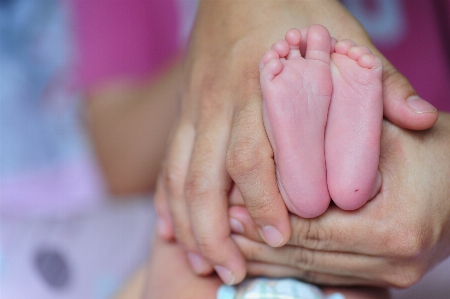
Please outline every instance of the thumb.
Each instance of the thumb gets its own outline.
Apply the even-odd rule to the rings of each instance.
[[[383,103],[384,115],[389,121],[398,126],[405,129],[418,130],[424,130],[433,126],[436,122],[438,118],[438,112],[436,108],[428,102],[418,96],[416,92],[406,77],[405,77],[391,64],[383,57]]]

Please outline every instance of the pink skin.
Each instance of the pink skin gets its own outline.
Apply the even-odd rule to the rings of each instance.
[[[346,40],[338,42],[331,38],[325,26],[315,25],[302,30],[292,29],[287,32],[285,40],[278,41],[260,60],[260,78],[263,97],[263,117],[266,130],[274,152],[279,189],[290,212],[306,218],[311,218],[321,215],[327,208],[331,198],[341,209],[352,210],[360,207],[376,194],[381,185],[380,175],[377,171],[378,167],[382,113],[382,88],[381,83],[382,65],[381,60],[374,55],[365,47],[357,46],[351,41]],[[330,49],[334,50],[330,60]]]
[[[289,210],[302,217],[312,218],[322,214],[327,208],[330,202],[330,196],[328,192],[325,159],[325,132],[329,107],[333,88],[330,69],[330,55],[332,44],[332,40],[327,29],[320,25],[313,25],[307,29],[307,34],[296,29],[290,29],[286,34],[286,39],[278,42],[261,58],[260,67],[260,80],[263,97],[263,117],[266,130],[274,152],[279,189]],[[306,42],[306,48],[303,57],[300,50],[304,48]],[[306,35],[306,41],[301,39]]]
[[[353,41],[344,40],[336,43],[334,52],[331,56],[331,71],[333,83],[333,92],[328,117],[328,121],[326,129],[325,147],[328,189],[332,198],[336,205],[345,210],[353,210],[362,206],[370,199],[374,197],[381,187],[381,177],[378,171],[380,144],[380,135],[383,115],[382,94],[382,61],[367,48],[363,46],[357,46]]]

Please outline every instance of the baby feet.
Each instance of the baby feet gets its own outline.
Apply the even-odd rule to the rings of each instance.
[[[263,117],[266,130],[274,152],[279,189],[289,210],[297,215],[310,218],[322,214],[328,207],[330,200],[327,185],[325,157],[325,130],[333,86],[331,77],[330,64],[331,39],[327,29],[319,24],[309,28],[305,38],[299,30],[291,29],[286,34],[286,39],[278,42],[262,57],[260,65],[260,80],[263,96]],[[303,57],[300,51],[300,47],[306,44],[306,50]]]
[[[344,209],[355,209],[360,207],[377,192],[381,182],[377,180],[377,174],[382,113],[381,88],[381,61],[366,48],[357,46],[351,41],[337,42],[331,38],[327,29],[320,25],[315,25],[301,31],[294,29],[287,31],[285,40],[277,42],[262,58],[260,64],[260,80],[263,96],[263,117],[266,130],[274,151],[278,183],[280,190],[289,210],[302,217],[315,217],[321,214],[327,209],[331,197],[338,206]],[[331,49],[335,49],[335,53],[331,54]]]

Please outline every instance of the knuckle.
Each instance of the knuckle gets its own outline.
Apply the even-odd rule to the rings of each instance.
[[[194,173],[190,175],[186,178],[185,188],[185,192],[186,198],[189,204],[194,204],[203,199],[206,195],[210,193],[212,189],[212,183],[208,176],[203,173]]]
[[[384,68],[383,77],[385,84],[387,84],[387,87],[391,87],[391,83],[392,84],[398,83],[399,77],[399,73],[397,69],[393,67],[387,67],[389,68]]]
[[[311,283],[315,284],[320,282],[318,278],[318,273],[313,271],[304,271],[301,277],[302,279],[303,280],[308,282]]]
[[[394,260],[392,270],[384,272],[386,283],[398,288],[406,288],[411,286],[419,281],[424,276],[428,269],[426,260],[424,256],[429,250],[432,243],[430,237],[423,230],[407,223],[404,224],[395,226],[396,227],[390,226],[387,228],[391,233],[382,232],[377,235],[382,235],[386,236],[382,243],[386,245],[387,254]]]
[[[178,191],[183,188],[184,174],[184,170],[183,172],[182,168],[175,164],[167,164],[167,166],[164,172],[163,179],[164,184],[168,190],[168,191],[172,193]]]
[[[253,246],[255,247],[251,247],[244,253],[246,253],[246,257],[248,261],[258,261],[258,258],[261,254],[262,248],[259,246]]]
[[[314,254],[310,251],[306,249],[302,248],[297,248],[293,251],[291,260],[293,264],[294,264],[299,268],[306,270],[308,270],[314,263]]]
[[[259,101],[253,100],[253,96],[248,96],[252,99],[238,112],[232,126],[232,133],[226,157],[226,166],[228,171],[232,177],[244,176],[250,172],[260,169],[264,164],[267,159],[273,159],[273,151],[265,131],[261,129],[261,113],[260,109],[261,105]]]
[[[411,286],[417,283],[424,276],[426,272],[426,268],[423,263],[419,263],[409,262],[407,266],[402,267],[398,267],[387,276],[386,283],[394,287],[399,288],[406,288]]]
[[[211,258],[211,257],[216,256],[219,252],[220,247],[218,245],[222,243],[218,242],[215,238],[199,238],[196,243],[198,248],[202,254],[203,256]]]
[[[261,244],[262,243],[254,242],[250,241],[244,237],[238,236],[237,236],[235,240],[237,240],[237,244],[242,253],[246,259],[246,260],[251,262],[254,261],[258,261],[260,260],[260,256],[263,254],[265,245]]]
[[[327,249],[327,248],[332,237],[331,231],[324,228],[320,223],[320,221],[313,222],[307,221],[301,225],[297,231],[292,234],[292,238],[294,238],[294,243],[299,244],[310,249],[317,250]]]
[[[392,256],[397,257],[411,259],[419,259],[421,255],[425,252],[430,243],[428,239],[420,229],[413,226],[406,225],[404,226],[399,226],[391,231],[394,233],[386,234],[388,239],[384,242],[387,244],[387,248]]]
[[[425,249],[426,245],[426,243],[420,233],[413,231],[406,235],[405,240],[401,247],[403,247],[401,249],[403,252],[405,257],[410,258],[415,258],[420,256]]]
[[[253,221],[256,225],[261,226],[266,225],[269,220],[273,218],[274,211],[277,211],[276,202],[269,200],[245,200],[245,206]]]
[[[383,83],[385,87],[383,87],[387,90],[398,89],[406,88],[410,89],[412,88],[408,80],[394,67],[386,67],[384,68],[383,77]]]
[[[262,150],[262,146],[258,149],[249,145],[253,144],[255,142],[249,138],[244,138],[240,140],[233,143],[230,147],[227,153],[226,158],[226,167],[228,172],[232,177],[237,178],[253,172],[259,169],[263,163],[266,155]]]

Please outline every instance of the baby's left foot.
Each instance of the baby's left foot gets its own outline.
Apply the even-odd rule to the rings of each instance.
[[[325,148],[328,189],[332,199],[336,205],[345,210],[353,210],[362,206],[377,193],[381,185],[381,177],[378,172],[378,168],[380,148],[380,137],[383,113],[382,100],[382,61],[367,48],[363,46],[357,46],[353,41],[344,40],[336,43],[334,52],[331,56],[331,70],[333,85],[333,92],[328,117],[325,140]]]

